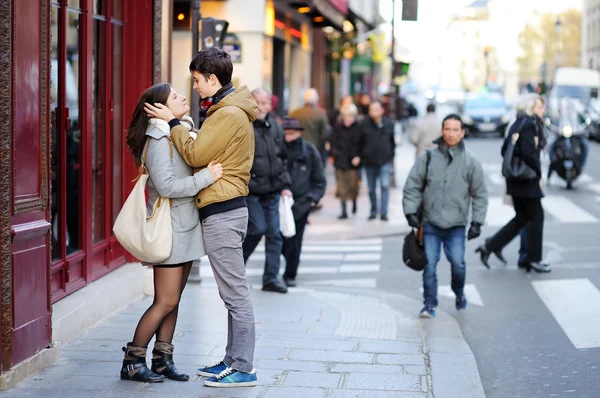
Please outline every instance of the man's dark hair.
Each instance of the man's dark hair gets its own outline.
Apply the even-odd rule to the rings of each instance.
[[[197,72],[203,75],[207,80],[212,73],[216,76],[222,86],[224,86],[231,82],[233,67],[230,55],[221,49],[214,47],[200,51],[195,57],[194,57],[190,64],[189,68],[190,72]]]
[[[464,129],[464,124],[460,116],[456,114],[449,114],[443,119],[442,126],[442,130],[444,127],[444,125],[447,120],[455,120],[459,121],[461,125],[461,129]]]
[[[431,103],[429,103],[426,108],[426,110],[428,113],[432,113],[436,111],[436,107],[435,104]]]

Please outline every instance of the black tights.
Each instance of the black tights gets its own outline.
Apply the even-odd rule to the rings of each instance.
[[[154,299],[152,304],[142,316],[137,326],[133,340],[133,345],[140,347],[147,347],[153,336],[156,334],[156,340],[169,343],[172,342],[173,337],[178,315],[178,310],[180,299],[191,269],[192,262],[187,262],[183,266],[168,268],[154,267]]]

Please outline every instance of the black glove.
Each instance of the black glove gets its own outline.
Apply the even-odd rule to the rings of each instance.
[[[470,240],[474,239],[480,236],[481,232],[481,224],[476,222],[472,222],[467,235],[467,239]]]
[[[421,224],[420,220],[419,219],[416,214],[410,214],[406,215],[406,217],[407,220],[409,225],[410,226],[414,228],[420,228]]]

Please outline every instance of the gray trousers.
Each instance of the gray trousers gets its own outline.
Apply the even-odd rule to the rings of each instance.
[[[219,293],[228,311],[228,335],[227,344],[223,361],[230,367],[238,371],[249,372],[253,370],[253,366],[255,343],[255,326],[254,311],[246,275],[242,249],[242,244],[245,238],[248,222],[248,210],[244,207],[217,214],[211,215],[202,221],[204,242],[206,251],[215,277]]]

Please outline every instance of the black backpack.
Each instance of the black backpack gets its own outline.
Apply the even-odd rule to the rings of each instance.
[[[416,271],[423,271],[427,263],[427,260],[424,247],[423,234],[423,224],[421,221],[421,227],[416,232],[413,228],[410,233],[405,236],[403,248],[403,261],[408,267]],[[431,158],[431,154],[428,149],[427,152],[426,171],[422,191],[424,193],[426,187],[428,171]],[[421,204],[421,208],[418,213],[422,220],[423,209]]]

